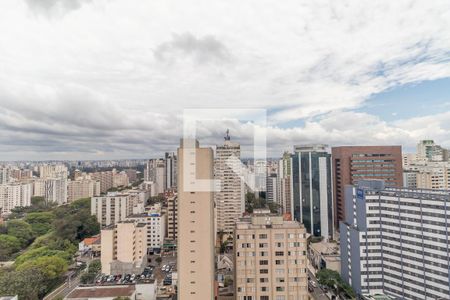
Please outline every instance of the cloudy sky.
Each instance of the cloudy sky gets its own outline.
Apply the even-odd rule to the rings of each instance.
[[[142,0],[0,0],[0,160],[145,158],[174,150],[182,134],[182,112],[186,108],[233,109],[252,108],[267,109],[269,156],[275,156],[297,144],[318,142],[332,145],[375,144],[400,144],[410,152],[419,139],[430,138],[450,148],[450,2],[446,0],[400,0],[284,1]],[[205,144],[220,143],[226,127],[232,127],[232,136],[246,145],[252,145],[248,127],[217,120],[203,122],[198,134]]]

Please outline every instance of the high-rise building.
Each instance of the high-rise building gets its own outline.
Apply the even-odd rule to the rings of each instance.
[[[282,158],[279,162],[278,167],[278,183],[279,191],[278,204],[280,208],[280,212],[284,214],[293,214],[293,210],[294,206],[293,201],[292,163],[292,158],[290,153],[285,152]]]
[[[213,186],[211,183],[211,191],[192,191],[186,187],[190,184],[185,176],[194,173],[196,174],[196,180],[213,180],[213,150],[210,148],[200,148],[197,141],[192,141],[182,140],[178,153],[178,241],[178,299],[183,300],[214,299],[214,268],[215,264],[214,253],[214,215]],[[196,146],[191,147],[190,142]],[[186,166],[184,163],[186,157]]]
[[[0,167],[0,184],[6,184],[10,182],[11,180],[11,169],[7,167]]]
[[[345,220],[340,224],[341,274],[344,280],[349,283],[358,294],[379,294],[383,293],[398,299],[412,300],[421,299],[427,300],[448,299],[450,292],[450,269],[449,254],[450,218],[450,192],[415,189],[395,188],[384,187],[384,181],[360,181],[358,186],[347,186],[345,196]]]
[[[68,183],[67,193],[68,195],[68,201],[69,203],[79,199],[92,197],[100,195],[100,182],[92,180],[86,179],[79,179],[77,180],[69,180]]]
[[[125,218],[133,213],[133,205],[128,194],[110,193],[106,196],[94,197],[91,200],[91,215],[95,215],[98,221],[102,227],[112,225],[127,219]]]
[[[171,153],[167,152],[165,154],[165,163],[166,177],[165,184],[166,182],[165,190],[168,190],[176,188],[176,182],[177,158],[174,152]]]
[[[44,197],[45,200],[50,203],[55,203],[61,205],[67,203],[68,199],[68,179],[65,177],[58,177],[52,178],[46,177],[48,178],[38,178],[33,181],[33,196],[37,196]]]
[[[176,241],[178,236],[178,199],[177,195],[172,195],[174,196],[169,196],[167,201],[168,203],[168,238],[174,241]]]
[[[90,174],[91,179],[100,182],[100,191],[102,194],[107,192],[107,191],[113,187],[114,181],[114,172],[112,171],[103,171],[101,172],[95,172]]]
[[[138,273],[136,270],[142,271],[147,262],[147,225],[143,223],[136,223],[133,221],[129,221],[125,222],[121,222],[115,225],[110,226],[101,230],[101,256],[102,274],[108,274]]]
[[[278,299],[288,299],[309,300],[308,289],[307,260],[306,256],[307,244],[305,226],[295,221],[285,221],[282,216],[272,214],[268,211],[255,211],[253,216],[243,218],[237,223],[234,237],[235,245],[234,251],[235,271],[235,299],[243,300]]]
[[[155,185],[155,193],[156,195],[164,193],[166,186],[166,164],[164,159],[150,159],[147,163],[145,175],[145,180],[148,181],[153,182]]]
[[[345,219],[344,200],[344,194],[345,186],[351,184],[357,184],[359,180],[372,179],[380,179],[385,181],[387,186],[398,187],[402,187],[403,182],[402,169],[402,153],[401,146],[344,146],[342,147],[336,147],[332,148],[333,169],[335,222],[337,223]]]
[[[9,183],[7,184],[0,184],[0,215],[5,214],[10,214],[11,210],[17,207],[26,207],[31,205],[32,189],[32,183]]]
[[[266,180],[266,198],[267,202],[278,203],[278,187],[279,189],[278,183],[278,179],[277,174],[273,173],[269,174]]]
[[[114,169],[113,176],[113,187],[127,187],[129,184],[129,179],[127,173],[124,171],[120,172],[116,172]]]
[[[418,160],[429,161],[448,161],[449,155],[448,150],[443,148],[439,145],[435,144],[436,143],[432,140],[421,140],[417,145],[417,158]]]
[[[39,166],[39,174],[40,178],[67,178],[68,176],[68,169],[65,165],[59,164],[45,164]]]
[[[227,132],[224,143],[225,144],[216,146],[216,157],[214,161],[214,177],[216,180],[220,180],[221,190],[215,193],[214,196],[216,206],[217,226],[217,232],[223,232],[228,234],[232,234],[236,223],[245,210],[245,203],[244,184],[239,175],[235,172],[233,170],[239,169],[240,163],[240,144],[231,142],[230,137]]]
[[[315,236],[321,236],[328,240],[334,236],[333,212],[332,181],[331,154],[327,150],[327,145],[305,145],[294,147],[295,153],[291,156],[292,166],[292,175],[293,207],[292,212],[294,219],[304,224],[307,232]]]

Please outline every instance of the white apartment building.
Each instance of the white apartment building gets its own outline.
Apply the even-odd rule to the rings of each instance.
[[[39,173],[40,178],[67,178],[68,176],[68,170],[66,166],[61,164],[51,165],[53,164],[43,164],[45,165],[41,165],[38,167]]]
[[[0,167],[0,184],[6,184],[10,182],[11,180],[11,169],[7,167]]]
[[[147,246],[149,250],[154,250],[161,249],[163,245],[166,234],[166,230],[167,218],[165,214],[161,213],[161,205],[151,208],[148,213],[134,214],[129,216],[125,219],[132,222],[146,224],[147,228]]]
[[[91,215],[95,215],[98,221],[102,227],[112,225],[125,220],[128,216],[132,214],[133,206],[130,200],[130,196],[127,194],[114,193],[110,193],[106,196],[94,197],[91,200]]]
[[[9,214],[13,208],[20,207],[26,207],[31,205],[32,189],[32,183],[9,183],[7,184],[0,184],[0,215],[5,214]]]
[[[447,299],[450,294],[450,264],[449,260],[450,210],[450,192],[433,190],[385,188],[383,181],[361,181],[357,187],[347,186],[345,193],[345,221],[340,223],[341,273],[343,279],[349,283],[358,294],[385,294],[399,299],[412,300],[420,299],[425,300]]]
[[[306,253],[307,247],[306,230],[303,225],[295,221],[284,221],[282,216],[272,214],[268,211],[258,210],[250,217],[241,218],[236,225],[234,240],[235,244],[234,252],[235,270],[235,296],[237,300],[267,300],[271,299],[282,300],[309,300],[308,290],[307,257]]]
[[[68,179],[65,177],[56,177],[54,178],[38,178],[34,180],[33,185],[33,196],[37,196],[44,197],[47,202],[51,202],[56,203],[60,205],[67,203],[68,199]]]
[[[147,165],[145,175],[145,181],[153,182],[155,184],[154,189],[155,187],[155,193],[156,195],[164,193],[166,185],[166,163],[164,159],[150,159],[147,163]]]
[[[223,231],[225,233],[232,234],[236,223],[245,210],[245,193],[244,184],[239,175],[233,171],[234,168],[239,169],[240,159],[240,144],[231,142],[230,138],[227,133],[224,144],[216,147],[216,157],[214,163],[214,177],[216,180],[220,180],[220,192],[214,192],[214,198],[216,206],[216,212],[217,232]],[[230,160],[234,156],[237,160]]]

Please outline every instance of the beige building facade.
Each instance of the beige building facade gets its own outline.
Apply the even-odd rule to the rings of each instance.
[[[237,300],[309,300],[308,290],[306,230],[303,225],[295,221],[285,221],[282,216],[272,214],[268,211],[256,211],[252,216],[243,218],[236,224],[234,257],[235,265],[235,295]]]
[[[210,191],[197,191],[188,188],[189,184],[186,174],[192,174],[195,172],[196,180],[213,180],[213,152],[211,148],[200,148],[197,142],[190,141],[196,146],[189,145],[185,139],[178,150],[178,253],[178,300],[206,300],[214,299],[214,267],[215,263],[214,256],[214,208],[212,186]],[[190,168],[185,170],[184,160],[186,159],[186,165]]]
[[[214,193],[214,197],[216,208],[216,220],[217,232],[222,232],[232,234],[236,223],[245,210],[245,201],[244,184],[239,175],[232,170],[239,167],[240,161],[240,144],[231,142],[228,135],[226,136],[224,144],[216,147],[216,156],[214,162],[214,178],[220,181],[221,190]],[[233,160],[229,159],[233,156],[239,160]]]
[[[101,230],[101,255],[102,273],[107,274],[113,274],[122,273],[121,270],[130,270],[141,269],[146,266],[147,258],[147,225],[142,223],[136,223],[133,221],[129,221],[125,222],[121,222],[113,226]]]

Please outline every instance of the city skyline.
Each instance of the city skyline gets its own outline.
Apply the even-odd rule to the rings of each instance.
[[[446,124],[450,114],[450,71],[448,56],[450,45],[448,2],[391,1],[334,3],[328,7],[316,2],[287,1],[283,4],[228,1],[224,3],[198,1],[197,5],[180,1],[168,3],[115,0],[87,1],[50,0],[46,1],[6,0],[0,4],[0,27],[9,29],[0,36],[2,64],[0,91],[0,160],[73,159],[111,159],[152,156],[175,149],[182,134],[182,109],[187,108],[267,108],[269,149],[278,154],[291,144],[324,143],[332,145],[402,145],[407,149],[414,147],[415,141],[432,138],[445,147],[450,147],[450,130]],[[215,145],[227,124],[207,124],[200,134],[203,145]],[[237,129],[230,127],[235,136],[247,136]],[[244,147],[251,143],[237,140]]]

